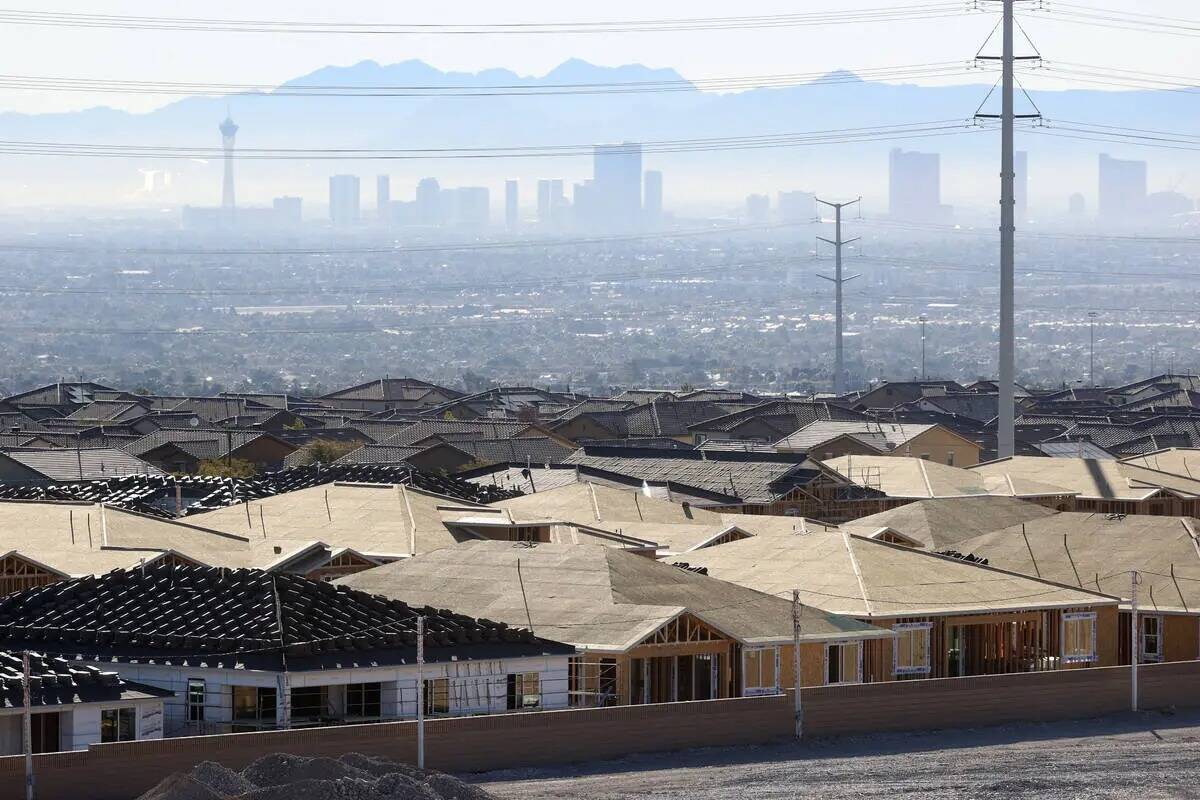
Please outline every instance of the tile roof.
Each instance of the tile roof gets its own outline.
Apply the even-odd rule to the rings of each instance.
[[[573,648],[537,638],[528,631],[432,608],[414,608],[404,603],[305,578],[250,569],[240,570],[158,564],[137,569],[117,570],[98,577],[84,577],[23,591],[0,599],[0,638],[10,646],[36,646],[83,655],[90,661],[112,658],[119,660],[173,659],[229,665],[242,662],[251,668],[298,671],[359,665],[412,663],[415,659],[417,615],[426,616],[426,659],[434,661],[571,653]]]
[[[770,424],[779,434],[778,438],[785,436],[817,420],[857,420],[868,419],[867,415],[828,402],[778,400],[765,403],[692,425],[690,429],[694,432],[730,432],[749,421],[770,418]]]
[[[775,443],[777,449],[806,452],[817,446],[844,435],[854,436],[884,452],[901,447],[916,437],[935,428],[934,424],[903,424],[868,420],[858,421],[844,421],[818,420]]]
[[[562,462],[628,476],[635,479],[662,483],[667,481],[739,498],[748,503],[769,503],[800,485],[806,484],[821,474],[821,466],[806,460],[799,462],[794,458],[767,460],[772,454],[708,453],[697,451],[635,451],[626,455],[612,453],[616,448],[588,447],[577,452]]]
[[[124,451],[114,448],[89,448],[69,448],[35,449],[13,448],[0,452],[0,459],[9,459],[56,482],[87,481],[129,475],[164,475],[159,468]]]

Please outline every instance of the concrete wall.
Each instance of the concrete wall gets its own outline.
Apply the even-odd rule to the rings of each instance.
[[[782,695],[701,702],[562,711],[433,720],[427,726],[428,766],[444,770],[466,772],[614,758],[629,754],[694,747],[764,743],[791,735],[793,724],[791,695]],[[807,735],[822,736],[890,730],[917,730],[1092,717],[1129,709],[1129,668],[1108,667],[1083,670],[811,688],[802,690]],[[95,746],[84,752],[35,756],[39,800],[130,800],[173,772],[185,770],[202,760],[213,760],[238,769],[258,757],[273,752],[334,756],[353,751],[412,761],[415,756],[415,722],[398,722],[346,727],[169,739],[159,741]],[[1142,709],[1200,706],[1200,662],[1149,665],[1140,669]],[[18,797],[23,782],[23,760],[19,757],[0,757],[0,797]]]

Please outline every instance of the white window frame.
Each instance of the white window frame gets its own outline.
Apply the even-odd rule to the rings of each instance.
[[[893,644],[893,675],[930,675],[932,670],[932,634],[933,622],[921,622],[919,623],[901,623],[892,626],[892,630],[903,636],[908,631],[921,630],[925,631],[925,657],[926,665],[922,667],[914,666],[900,667],[899,662],[899,655],[898,638]]]
[[[1069,664],[1091,663],[1097,661],[1098,657],[1096,652],[1097,616],[1096,612],[1071,612],[1062,614],[1060,629],[1060,646],[1062,663]],[[1076,622],[1090,620],[1091,626],[1091,636],[1092,652],[1088,655],[1067,655],[1066,650],[1066,630],[1068,622]]]
[[[824,648],[823,685],[836,685],[834,686],[861,684],[863,668],[863,648],[861,640],[839,640],[826,643]],[[856,669],[854,680],[846,680],[844,675],[840,682],[832,684],[828,682],[829,672],[830,651],[832,647],[849,647],[855,647],[856,653]]]
[[[1139,645],[1140,661],[1149,663],[1162,662],[1165,657],[1165,617],[1161,615],[1149,615],[1139,614]],[[1144,624],[1149,618],[1157,621],[1157,653],[1148,653],[1146,646],[1146,636]]]
[[[742,693],[744,697],[779,694],[781,682],[780,677],[780,647],[745,647],[742,651]],[[747,655],[753,652],[765,654],[772,653],[774,661],[774,685],[769,687],[756,685],[752,687],[748,685],[748,674],[746,663]],[[759,676],[755,676],[757,681]]]
[[[185,693],[186,701],[186,718],[189,724],[202,724],[206,719],[207,696],[207,685],[205,679],[199,678],[187,678]],[[199,691],[199,703],[195,702],[196,696],[193,691],[197,687]]]

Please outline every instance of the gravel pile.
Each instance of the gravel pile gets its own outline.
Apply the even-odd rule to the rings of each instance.
[[[340,758],[309,758],[284,754],[276,754],[262,757],[238,773],[214,762],[203,762],[189,772],[172,775],[137,800],[495,800],[488,792],[442,773],[419,770],[409,765],[360,754],[349,754]]]

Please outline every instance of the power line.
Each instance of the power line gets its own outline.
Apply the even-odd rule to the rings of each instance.
[[[403,24],[380,22],[337,22],[118,15],[0,9],[0,23],[41,27],[205,32],[382,35],[538,35],[636,33],[774,29],[817,26],[927,20],[972,14],[972,7],[965,2],[929,2],[916,4],[772,15],[629,20],[494,23],[490,24]]]
[[[1023,231],[1020,237],[1032,239],[1138,242],[1158,244],[1200,244],[1200,236],[1169,236],[1157,235],[1076,233],[1059,231]],[[960,235],[995,237],[997,232],[949,225],[868,218],[858,221],[863,225]]]
[[[19,75],[0,75],[0,88],[43,91],[165,95],[262,95],[268,97],[464,97],[687,92],[694,91],[735,91],[760,88],[837,85],[886,80],[967,75],[981,70],[973,62],[947,61],[885,67],[840,70],[835,72],[791,73],[652,81],[561,83],[382,85],[352,86],[327,84],[237,84],[213,82],[178,82]]]
[[[932,121],[855,128],[728,137],[645,141],[638,143],[643,153],[714,152],[876,142],[981,132],[980,128],[961,120],[936,120]],[[239,160],[384,160],[412,160],[530,158],[593,156],[595,144],[559,145],[499,147],[369,149],[357,148],[238,148],[236,156]],[[204,160],[224,157],[223,147],[195,147],[0,140],[0,155],[34,155],[78,157]]]
[[[1135,12],[1118,11],[1055,1],[1037,12],[1038,16],[1053,21],[1064,22],[1127,31],[1155,33],[1178,36],[1191,37],[1200,35],[1200,21],[1188,19],[1148,15]]]

